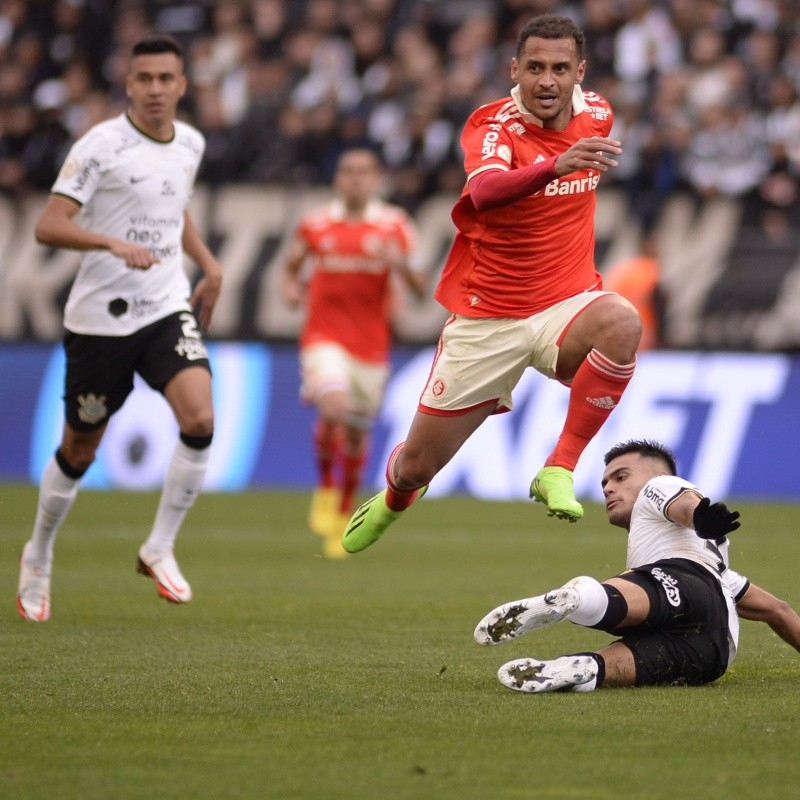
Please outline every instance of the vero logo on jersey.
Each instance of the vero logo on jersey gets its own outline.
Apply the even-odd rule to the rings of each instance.
[[[497,144],[499,137],[499,133],[502,129],[501,125],[497,123],[492,123],[488,125],[488,130],[483,139],[481,151],[483,160],[496,156]]]

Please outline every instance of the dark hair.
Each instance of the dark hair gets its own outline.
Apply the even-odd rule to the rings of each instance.
[[[612,460],[629,453],[638,453],[644,457],[651,458],[661,461],[669,470],[669,474],[677,476],[677,468],[675,456],[669,448],[658,442],[650,440],[630,440],[613,446],[604,456],[604,463],[607,467]]]
[[[179,41],[169,34],[159,33],[154,33],[145,36],[136,42],[131,49],[131,57],[167,53],[173,53],[184,63],[184,54],[183,49]]]
[[[572,19],[562,15],[549,14],[536,17],[529,21],[521,30],[518,37],[516,56],[520,58],[528,38],[557,39],[571,38],[575,41],[578,60],[582,62],[585,43],[585,35]]]

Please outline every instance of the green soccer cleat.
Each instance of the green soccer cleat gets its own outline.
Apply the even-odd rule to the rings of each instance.
[[[575,522],[583,516],[583,507],[575,498],[573,486],[573,473],[564,467],[543,467],[535,477],[530,488],[530,497],[547,505],[548,515],[571,522]]]
[[[348,522],[343,535],[342,544],[345,551],[349,553],[354,553],[362,551],[376,542],[393,522],[400,517],[403,511],[393,511],[387,507],[385,497],[387,489],[383,491],[368,500],[357,509]],[[427,490],[427,486],[421,488],[415,500],[423,496]]]

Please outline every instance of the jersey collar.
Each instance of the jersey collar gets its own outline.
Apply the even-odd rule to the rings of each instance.
[[[542,122],[528,110],[521,99],[518,84],[511,91],[511,96],[519,112],[522,116],[525,122],[542,127]],[[585,100],[583,92],[580,86],[576,84],[573,89],[572,105],[573,113],[573,117],[588,110],[588,105]]]
[[[145,132],[138,126],[136,124],[131,117],[129,112],[127,110],[123,115],[131,127],[133,127],[140,135],[157,144],[169,144],[174,141],[177,133],[177,129],[173,121],[173,133],[171,138],[167,140],[158,139]]]
[[[366,222],[375,222],[380,216],[380,211],[381,203],[376,200],[370,200],[366,207],[363,215],[362,220]],[[330,206],[330,214],[332,218],[337,221],[343,221],[346,217],[346,212],[344,204],[340,199],[334,199]]]

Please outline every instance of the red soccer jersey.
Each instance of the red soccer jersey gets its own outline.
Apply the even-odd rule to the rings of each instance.
[[[594,214],[599,171],[586,170],[558,178],[534,194],[502,207],[477,212],[466,185],[451,214],[458,231],[436,291],[436,297],[449,311],[471,317],[528,317],[581,292],[602,287],[594,262]],[[609,135],[613,119],[610,104],[597,94],[583,93],[577,87],[573,100],[573,116],[565,131],[544,129],[524,108],[515,89],[510,97],[479,107],[468,119],[461,137],[467,179],[488,169],[514,170],[560,155],[581,138]]]
[[[389,302],[390,296],[390,266],[386,256],[392,253],[408,257],[416,246],[416,235],[409,217],[402,209],[379,202],[371,202],[361,220],[346,219],[342,203],[335,202],[324,208],[303,216],[296,234],[307,243],[313,266],[307,297],[307,315],[300,342],[304,346],[326,341],[339,343],[357,358],[372,362],[386,362],[389,356],[390,338]]]

